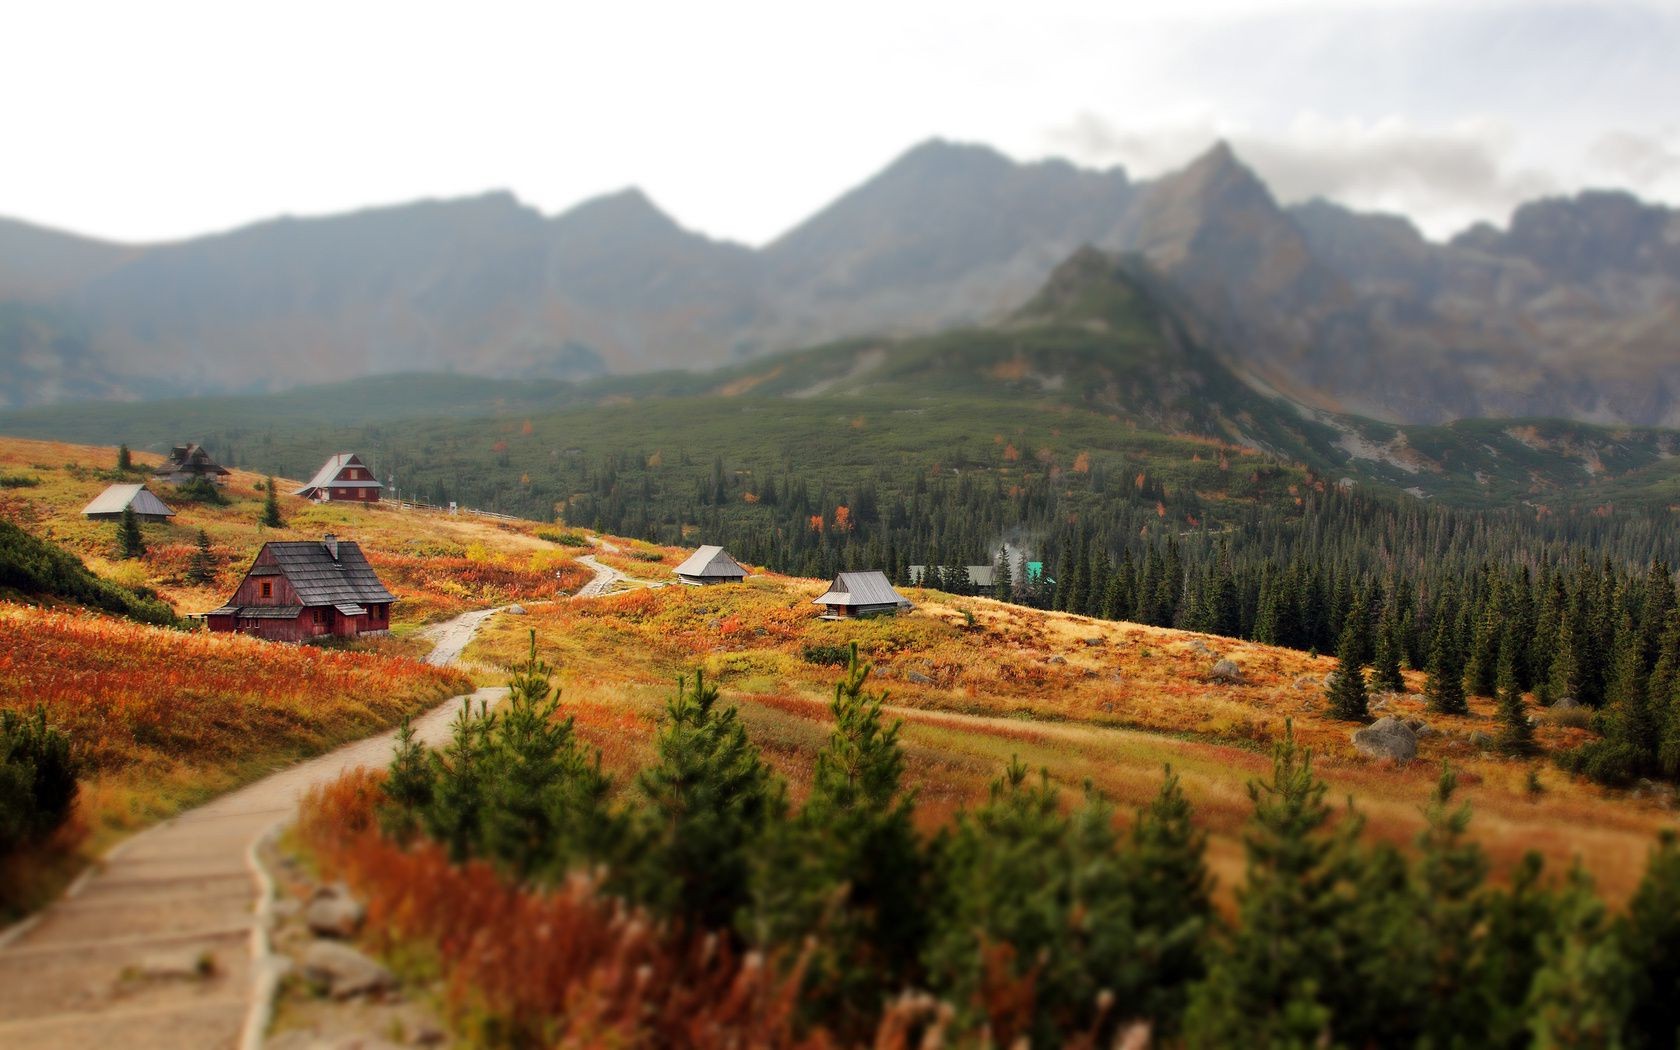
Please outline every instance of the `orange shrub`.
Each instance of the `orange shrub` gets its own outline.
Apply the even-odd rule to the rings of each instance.
[[[370,817],[378,798],[378,776],[362,770],[313,792],[305,801],[298,831],[328,874],[344,878],[368,904],[368,926],[386,949],[415,940],[434,951],[447,982],[448,1000],[460,1020],[474,1019],[502,1041],[519,1045],[732,1048],[825,1047],[831,1044],[821,1031],[802,1036],[794,1027],[802,965],[778,968],[756,953],[743,953],[715,933],[682,934],[598,890],[595,879],[578,873],[551,890],[514,885],[485,862],[452,865],[441,847],[430,841],[406,848],[378,834]]]
[[[26,709],[44,703],[50,719],[70,733],[77,749],[95,773],[180,763],[225,766],[263,755],[316,749],[391,723],[426,704],[473,688],[462,673],[387,656],[269,643],[242,636],[184,633],[105,617],[0,605],[0,707]]]

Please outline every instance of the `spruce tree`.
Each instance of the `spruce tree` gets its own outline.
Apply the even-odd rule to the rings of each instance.
[[[261,522],[264,527],[277,528],[282,527],[283,523],[280,512],[275,482],[273,476],[267,476],[265,487],[266,494]]]
[[[1311,754],[1296,747],[1292,726],[1274,750],[1272,778],[1248,784],[1255,815],[1245,837],[1246,877],[1237,897],[1238,923],[1228,942],[1212,959],[1207,980],[1194,989],[1186,1019],[1187,1042],[1193,1046],[1314,1046],[1328,1039],[1333,1018],[1327,1003],[1343,963],[1339,931],[1346,908],[1344,858],[1359,829],[1358,820],[1344,820],[1333,833],[1326,829],[1332,813],[1325,801],[1327,785],[1312,772]]]
[[[189,580],[202,585],[212,582],[215,577],[215,563],[212,555],[210,541],[206,531],[201,528],[197,534],[194,551],[189,562],[187,574]]]
[[[1630,966],[1631,988],[1627,1032],[1630,1047],[1668,1050],[1680,1041],[1680,841],[1672,829],[1665,829],[1648,859],[1645,873],[1623,917],[1618,920],[1616,930],[1622,957]]]
[[[1437,713],[1462,715],[1468,713],[1463,683],[1463,666],[1453,624],[1442,617],[1435,630],[1425,689],[1425,696],[1428,709]]]
[[[1139,1006],[1143,1015],[1153,1022],[1157,1032],[1172,1032],[1180,1022],[1190,987],[1205,975],[1208,938],[1213,924],[1212,879],[1206,864],[1206,833],[1194,828],[1191,804],[1185,796],[1179,778],[1167,765],[1161,789],[1148,806],[1141,809],[1133,826],[1128,861],[1139,955],[1156,977]]]
[[[898,737],[902,722],[885,723],[885,694],[864,691],[870,667],[860,662],[853,642],[847,668],[829,708],[835,725],[815,764],[810,796],[796,817],[775,829],[754,870],[755,898],[747,933],[758,944],[798,949],[806,937],[815,937],[816,952],[807,965],[807,986],[825,1014],[849,1034],[865,1033],[886,995],[913,983],[926,930],[925,861],[913,823],[913,796],[902,788],[904,756]]]
[[[1473,1035],[1485,1020],[1476,980],[1481,936],[1486,918],[1486,906],[1482,891],[1489,864],[1480,846],[1466,837],[1471,815],[1470,805],[1452,806],[1458,780],[1450,768],[1443,768],[1425,812],[1427,825],[1418,842],[1417,915],[1405,921],[1414,922],[1422,941],[1422,956],[1427,972],[1422,1015],[1423,1045],[1442,1046],[1478,1042]]]
[[[1364,618],[1360,610],[1356,606],[1348,611],[1338,648],[1338,662],[1327,693],[1331,716],[1344,720],[1363,721],[1368,717],[1368,693],[1364,670],[1358,656],[1362,641],[1360,625]]]
[[[749,903],[751,862],[768,822],[776,818],[784,806],[781,789],[749,740],[735,708],[718,709],[719,690],[697,672],[692,681],[679,679],[677,695],[667,704],[665,720],[656,739],[657,764],[641,773],[637,783],[649,804],[647,838],[632,879],[635,896],[661,913],[672,916],[696,929],[719,929],[731,926],[742,908]]]
[[[132,457],[129,447],[125,443],[119,444],[116,466],[117,471],[124,473],[132,472],[133,468]]]
[[[1651,711],[1646,692],[1647,681],[1643,666],[1643,651],[1640,637],[1630,615],[1624,613],[1617,634],[1606,698],[1605,743],[1625,749],[1633,775],[1643,775],[1655,767],[1662,736],[1662,727]]]
[[[1111,807],[1089,789],[1084,807],[1066,815],[1046,772],[1033,779],[1020,761],[1012,761],[983,807],[961,815],[939,856],[938,878],[945,891],[925,957],[932,991],[968,1012],[969,1025],[990,1021],[994,1038],[1004,1046],[1024,1038],[1033,1045],[1058,1046],[1077,1033],[1096,1030],[1105,1042],[1121,1018],[1102,1011],[1100,992],[1106,991],[1120,1004],[1137,1004],[1154,977],[1137,950],[1126,861],[1119,851]],[[1031,987],[1030,1008],[983,1015],[986,989]]]
[[[1013,568],[1007,547],[1002,547],[999,551],[994,563],[994,574],[993,597],[1001,601],[1011,601],[1014,596]]]
[[[1476,1033],[1486,1046],[1511,1050],[1525,1050],[1532,1045],[1526,999],[1534,976],[1541,964],[1541,940],[1555,928],[1556,897],[1543,881],[1544,865],[1540,854],[1530,851],[1521,858],[1504,889],[1491,891],[1486,896],[1486,920],[1480,947],[1480,964],[1475,982],[1485,1019]]]
[[[533,629],[527,660],[510,679],[507,699],[485,739],[483,809],[478,852],[526,876],[537,874],[559,875],[575,863],[613,860],[623,834],[606,806],[610,782],[600,769],[600,752],[588,755],[576,736],[573,717],[559,717],[559,690],[552,685],[552,668],[538,658]]]
[[[120,517],[117,532],[117,541],[119,557],[123,559],[133,559],[142,557],[146,551],[138,517],[131,506],[125,506]]]
[[[1540,965],[1530,985],[1527,1001],[1530,1034],[1538,1047],[1616,1047],[1624,1044],[1628,1013],[1632,1005],[1631,969],[1612,930],[1606,907],[1594,891],[1589,875],[1577,866],[1557,899],[1555,925],[1540,938]]]
[[[1406,687],[1401,670],[1401,645],[1399,639],[1399,627],[1391,612],[1385,612],[1377,630],[1374,646],[1371,686],[1377,690],[1404,694]]]

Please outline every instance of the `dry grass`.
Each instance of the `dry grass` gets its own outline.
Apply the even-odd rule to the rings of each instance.
[[[173,498],[171,486],[147,482],[178,514],[168,523],[142,526],[149,552],[140,561],[115,560],[115,523],[85,521],[79,512],[112,481],[101,473],[115,465],[115,449],[0,437],[0,475],[22,475],[37,479],[38,485],[0,490],[0,515],[79,554],[95,572],[127,584],[153,587],[182,614],[203,613],[224,603],[264,541],[314,539],[329,531],[361,544],[378,572],[400,599],[393,612],[396,630],[445,619],[468,609],[509,602],[541,600],[572,592],[590,577],[587,570],[573,563],[580,551],[537,538],[541,525],[400,509],[388,506],[316,505],[286,494],[299,483],[278,478],[284,528],[270,530],[260,525],[264,496],[261,476],[236,470],[225,488],[226,506],[202,505]],[[199,586],[186,578],[199,529],[208,533],[218,569],[214,583]],[[136,452],[136,467],[154,466],[162,457]]]
[[[68,732],[86,769],[79,807],[97,838],[144,823],[267,771],[274,764],[358,738],[473,686],[463,674],[398,657],[271,644],[240,636],[181,633],[106,617],[0,604],[0,708],[26,710],[44,704],[50,720]]]
[[[1155,792],[1165,762],[1179,770],[1211,836],[1211,861],[1227,888],[1241,872],[1240,833],[1251,809],[1244,784],[1268,769],[1267,749],[1291,721],[1338,796],[1351,796],[1376,836],[1406,844],[1423,827],[1420,810],[1442,761],[1452,762],[1477,813],[1473,828],[1501,869],[1535,847],[1559,870],[1579,855],[1615,900],[1632,890],[1656,829],[1674,822],[1670,812],[1570,778],[1543,761],[1524,763],[1498,758],[1473,738],[1495,732],[1491,701],[1473,699],[1469,717],[1429,716],[1416,693],[1386,699],[1388,711],[1425,718],[1436,731],[1420,740],[1420,760],[1402,769],[1358,757],[1348,740],[1354,726],[1326,717],[1321,684],[1333,660],[1212,636],[1103,621],[909,589],[918,610],[905,617],[845,623],[819,621],[809,603],[826,584],[763,574],[738,587],[643,589],[587,603],[563,603],[490,625],[468,654],[489,663],[511,665],[525,653],[527,632],[535,628],[543,657],[558,665],[568,709],[611,767],[626,771],[648,760],[653,730],[675,677],[701,667],[739,704],[757,742],[800,795],[827,730],[826,703],[838,673],[803,660],[805,646],[858,643],[900,717],[921,819],[931,827],[978,798],[1012,755],[1047,768],[1069,788],[1090,780],[1124,806],[1143,803]],[[1551,750],[1580,741],[1581,729],[1542,722],[1537,736]],[[1244,672],[1241,684],[1218,685],[1206,673],[1221,657],[1234,660]],[[1538,766],[1545,790],[1531,795],[1525,774]]]

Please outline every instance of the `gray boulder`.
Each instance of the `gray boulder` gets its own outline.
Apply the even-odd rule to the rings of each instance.
[[[1189,651],[1202,655],[1214,655],[1212,650],[1200,639],[1193,639],[1186,644]]]
[[[305,912],[305,922],[311,933],[316,935],[345,939],[351,938],[359,931],[365,916],[365,908],[351,896],[347,887],[339,882],[317,888]]]
[[[1208,672],[1208,676],[1212,681],[1224,684],[1240,684],[1244,679],[1240,668],[1232,659],[1227,658],[1217,661]]]
[[[1583,706],[1580,702],[1573,697],[1566,695],[1555,700],[1551,705],[1551,710],[1560,711],[1576,710]]]
[[[1391,759],[1403,765],[1416,757],[1416,736],[1411,728],[1402,720],[1393,716],[1387,716],[1352,733],[1352,742],[1359,753],[1368,757]]]
[[[934,680],[927,675],[915,670],[907,670],[904,675],[905,680],[914,684],[926,685],[930,685],[934,684]]]
[[[526,615],[526,610],[522,605],[514,604],[509,606],[504,610],[507,614],[519,616]]]
[[[386,992],[396,987],[396,979],[388,969],[359,951],[347,945],[331,941],[316,941],[305,950],[301,962],[305,978],[325,986],[330,997],[340,1000]]]
[[[1047,662],[1053,665],[1062,665],[1067,663],[1066,658],[1060,655],[1054,655],[1049,658]]]

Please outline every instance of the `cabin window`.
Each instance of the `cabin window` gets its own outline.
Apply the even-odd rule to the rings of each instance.
[[[325,609],[317,608],[312,611],[312,618],[314,623],[318,625],[326,623],[326,613]]]
[[[273,585],[271,581],[260,581],[260,596],[264,598],[269,598],[273,596]]]

